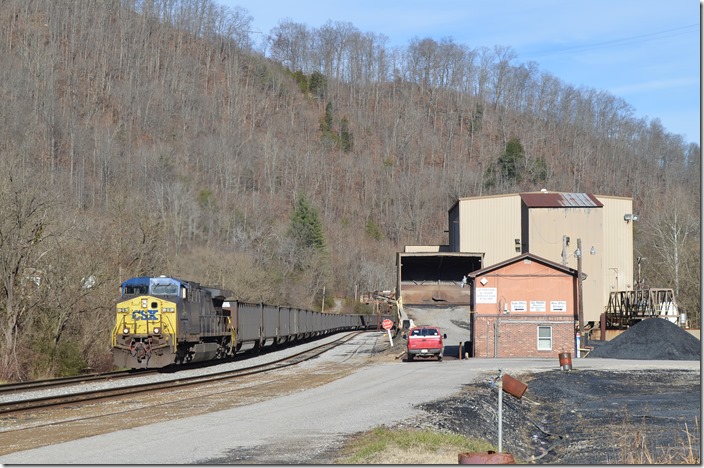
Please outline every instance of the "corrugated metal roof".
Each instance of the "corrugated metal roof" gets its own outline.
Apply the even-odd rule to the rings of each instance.
[[[598,207],[603,207],[603,205],[593,194],[583,193],[537,192],[535,193],[521,193],[520,195],[523,202],[528,208],[555,208],[568,207],[575,208]]]

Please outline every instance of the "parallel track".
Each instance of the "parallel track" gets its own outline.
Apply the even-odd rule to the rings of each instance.
[[[42,389],[57,388],[65,386],[80,384],[91,382],[116,380],[117,379],[148,375],[158,372],[156,369],[138,369],[134,370],[126,370],[102,373],[88,374],[77,376],[14,383],[4,384],[0,385],[0,395],[4,395]]]
[[[206,384],[279,369],[295,365],[317,357],[333,348],[349,341],[362,332],[354,332],[341,337],[331,342],[269,363],[252,366],[242,369],[217,372],[203,376],[183,377],[163,382],[132,385],[115,388],[80,392],[56,396],[44,397],[4,403],[0,403],[0,415],[6,416],[43,408],[60,407],[66,405],[113,398],[140,393],[170,390],[190,386]]]

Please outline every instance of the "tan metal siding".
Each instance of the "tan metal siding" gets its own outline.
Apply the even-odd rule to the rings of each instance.
[[[515,249],[515,239],[520,239],[532,253],[562,265],[562,235],[570,236],[570,244],[567,248],[568,257],[567,266],[577,269],[577,262],[574,253],[577,247],[577,238],[582,238],[583,260],[583,272],[589,276],[584,283],[584,319],[598,324],[600,315],[608,304],[609,294],[613,291],[634,289],[633,258],[633,221],[626,223],[623,215],[632,212],[632,198],[594,195],[604,207],[584,208],[554,208],[554,213],[544,212],[540,215],[539,210],[549,210],[553,208],[529,208],[527,218],[522,221],[520,193],[494,196],[461,198],[458,202],[459,218],[458,246],[451,245],[452,251],[467,252],[485,252],[483,267],[487,267],[520,255]],[[528,239],[523,239],[521,233],[521,222],[525,224]],[[591,247],[595,248],[595,255],[590,255]]]
[[[485,252],[483,267],[486,267],[521,254],[515,250],[515,239],[521,239],[521,200],[518,194],[460,199],[460,229],[459,233],[460,239],[459,247],[461,252]]]
[[[608,299],[611,292],[618,291],[633,290],[634,286],[633,263],[633,226],[637,221],[631,221],[627,223],[624,219],[624,214],[633,214],[632,199],[628,198],[603,196],[597,196],[604,205],[604,230],[605,234],[604,251],[604,266],[603,275],[605,279],[603,293],[604,302],[608,305]]]
[[[563,234],[570,238],[570,242],[565,251],[567,255],[565,265],[576,270],[578,265],[576,254],[578,240],[581,239],[582,251],[582,272],[588,276],[583,282],[583,288],[584,298],[583,302],[585,323],[591,321],[598,323],[604,304],[601,297],[601,292],[603,288],[603,208],[534,208],[529,210],[529,226],[530,252],[559,264],[563,264],[562,253]],[[594,254],[590,253],[594,246]]]

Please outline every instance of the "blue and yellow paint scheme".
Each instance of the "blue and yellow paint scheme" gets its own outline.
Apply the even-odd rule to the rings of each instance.
[[[165,276],[132,278],[122,283],[120,289],[121,299],[116,306],[116,321],[112,333],[113,362],[115,366],[122,368],[159,368],[174,364],[222,358],[233,354],[236,334],[227,311],[223,310],[222,305],[229,291],[202,286],[198,283]]]
[[[343,330],[368,329],[378,325],[381,316],[369,323],[362,315],[331,314],[302,309],[258,303],[247,303],[229,299],[232,295],[231,291],[203,286],[198,283],[165,276],[130,278],[120,285],[120,296],[116,305],[116,320],[111,336],[114,365],[118,368],[161,368],[175,364],[222,359],[234,356],[239,352],[287,344]]]
[[[174,363],[178,354],[178,314],[179,304],[187,295],[187,283],[176,279],[165,277],[150,278],[140,277],[125,281],[120,289],[122,301],[118,302],[116,308],[116,321],[112,333],[112,343],[114,364],[118,367],[161,367]]]

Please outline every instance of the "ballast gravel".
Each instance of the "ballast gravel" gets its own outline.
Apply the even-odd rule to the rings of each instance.
[[[109,381],[102,381],[72,385],[58,388],[40,389],[9,395],[0,395],[0,403],[12,401],[21,401],[36,398],[59,396],[79,391],[90,391],[120,388],[128,386],[162,382],[192,377],[204,376],[217,372],[222,372],[241,369],[247,367],[265,364],[332,342],[345,335],[345,333],[338,333],[276,351],[227,363],[198,368],[160,373]]]

